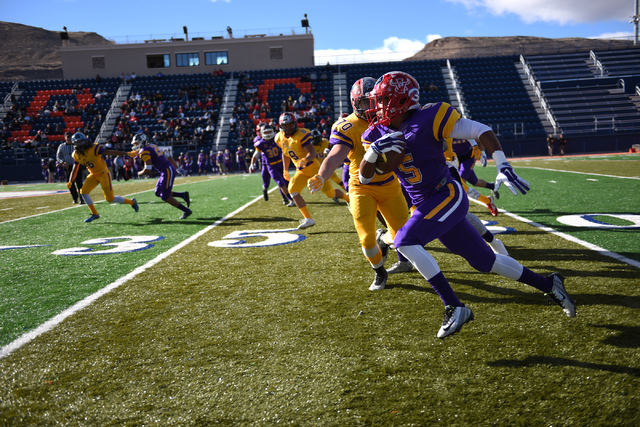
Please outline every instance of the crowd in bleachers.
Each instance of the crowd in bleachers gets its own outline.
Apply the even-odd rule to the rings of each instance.
[[[11,105],[0,124],[0,150],[21,154],[27,163],[37,163],[42,158],[54,158],[58,145],[63,141],[65,132],[82,132],[95,139],[101,127],[118,85],[117,79],[104,79],[99,83],[93,79],[77,79],[71,80],[37,81],[22,82],[19,84],[22,94],[18,99],[12,94]]]

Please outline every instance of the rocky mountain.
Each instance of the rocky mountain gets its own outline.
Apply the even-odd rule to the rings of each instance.
[[[62,63],[59,50],[62,45],[60,34],[63,30],[57,31],[52,31],[20,24],[0,21],[0,68],[0,81],[40,80],[45,79],[59,79],[63,78]],[[69,46],[82,45],[94,45],[111,44],[112,42],[93,32],[69,32]]]

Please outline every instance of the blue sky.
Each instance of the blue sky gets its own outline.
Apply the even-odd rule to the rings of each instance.
[[[331,63],[347,61],[365,62],[369,57],[379,57],[383,60],[399,60],[412,55],[433,39],[444,37],[514,36],[518,35],[554,38],[577,37],[602,38],[632,36],[634,29],[629,22],[634,12],[635,0],[421,0],[348,2],[332,0],[313,1],[199,0],[168,1],[164,0],[0,0],[0,20],[60,31],[64,25],[71,31],[91,31],[120,43],[139,41],[152,38],[183,37],[183,26],[188,26],[189,37],[227,35],[226,27],[231,27],[236,38],[248,34],[289,34],[302,31],[300,22],[306,13],[314,36],[317,64],[325,63],[327,58],[338,55]]]

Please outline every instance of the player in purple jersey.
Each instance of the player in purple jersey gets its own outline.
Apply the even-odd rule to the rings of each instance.
[[[239,173],[246,173],[246,172],[245,149],[240,145],[239,145],[236,152],[236,160],[238,167]]]
[[[144,169],[137,174],[143,176],[151,173],[154,167],[160,174],[156,187],[155,195],[171,205],[181,210],[183,213],[180,219],[185,219],[193,213],[190,209],[190,199],[189,192],[173,192],[173,185],[177,172],[178,166],[174,159],[170,156],[166,157],[160,148],[153,144],[149,144],[146,134],[136,134],[132,141],[133,150],[132,154],[138,155],[145,164]],[[182,198],[186,202],[186,207],[176,200],[173,196]]]
[[[282,198],[284,204],[290,207],[296,207],[295,203],[289,193],[288,190],[289,181],[284,178],[283,173],[282,151],[278,145],[274,142],[275,132],[271,125],[265,125],[260,128],[260,135],[254,139],[254,146],[256,150],[252,158],[251,165],[251,170],[255,169],[259,154],[261,158],[262,167],[261,174],[263,182],[263,198],[268,202],[268,190],[272,177],[279,187]]]
[[[371,144],[360,166],[360,180],[366,183],[374,177],[378,155],[392,151],[404,154],[402,162],[395,171],[409,195],[416,209],[405,225],[395,234],[394,245],[428,281],[445,304],[444,320],[437,336],[443,338],[459,331],[465,323],[473,319],[473,312],[458,299],[434,258],[424,249],[424,245],[437,238],[452,252],[463,257],[478,271],[496,273],[539,289],[557,303],[570,318],[576,315],[575,304],[564,288],[564,277],[557,272],[545,277],[533,272],[508,256],[493,253],[476,230],[465,218],[468,210],[468,199],[461,185],[453,179],[445,160],[442,141],[446,138],[475,139],[493,156],[497,166],[496,190],[503,183],[515,196],[519,190],[524,195],[529,189],[529,183],[517,175],[507,161],[497,137],[488,126],[471,120],[463,119],[455,109],[446,103],[429,104],[421,107],[419,103],[419,84],[411,75],[401,72],[390,72],[379,78],[370,94],[371,109],[366,112],[371,126],[363,135],[363,140]]]
[[[455,153],[458,160],[460,177],[465,181],[476,187],[486,188],[491,190],[492,194],[495,199],[499,199],[499,193],[495,191],[495,184],[486,181],[477,177],[473,169],[477,160],[481,162],[482,166],[486,168],[487,162],[486,157],[484,153],[474,140],[460,139],[451,139],[453,153]],[[486,203],[483,199],[481,202]]]
[[[208,156],[204,152],[202,149],[198,155],[197,163],[198,161],[198,171],[199,169],[198,177],[202,174],[207,175],[206,164],[207,166]]]
[[[226,171],[226,173],[230,173],[233,174],[233,168],[232,155],[229,150],[230,149],[225,149],[223,155],[224,162]]]

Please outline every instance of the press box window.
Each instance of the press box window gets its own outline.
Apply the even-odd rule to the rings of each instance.
[[[182,67],[199,66],[199,57],[198,53],[188,53],[184,54],[176,54],[176,63],[177,67]]]
[[[160,54],[158,55],[147,55],[147,68],[167,68],[171,66],[170,59],[170,54]]]
[[[228,52],[206,52],[205,55],[205,65],[228,65]]]

